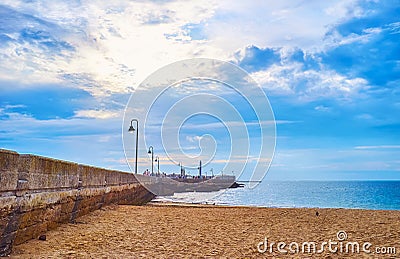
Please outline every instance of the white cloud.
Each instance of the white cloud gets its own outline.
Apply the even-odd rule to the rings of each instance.
[[[200,136],[186,136],[186,140],[192,143],[197,143],[203,138]]]
[[[358,16],[362,14],[363,10],[357,5],[358,1],[302,1],[298,0],[276,1],[232,1],[227,0],[219,2],[219,7],[215,16],[208,21],[208,25],[205,29],[208,36],[213,43],[231,52],[235,50],[251,44],[256,45],[262,48],[267,47],[297,47],[310,51],[320,50],[324,45],[324,36],[329,28],[343,20]]]
[[[368,145],[366,146],[356,146],[355,149],[363,150],[372,149],[400,149],[400,145]]]
[[[338,1],[334,3],[329,7],[323,10],[327,15],[335,17],[339,17],[342,19],[349,19],[355,17],[361,17],[367,14],[365,12],[360,6],[357,5],[359,1],[355,0],[350,0],[348,1]]]
[[[393,34],[399,34],[400,32],[400,22],[396,22],[389,24],[387,27],[387,29],[389,29],[392,35]]]
[[[164,65],[182,59],[199,55],[210,55],[216,57],[226,58],[222,51],[205,44],[204,41],[180,41],[177,37],[169,38],[165,35],[182,35],[186,33],[183,26],[190,23],[200,23],[214,14],[215,5],[211,1],[183,2],[169,2],[161,4],[148,2],[124,2],[100,3],[84,2],[80,5],[73,3],[54,3],[40,2],[29,4],[10,1],[6,3],[21,12],[25,12],[54,25],[44,29],[53,35],[57,35],[56,40],[68,42],[75,49],[59,53],[51,52],[35,44],[29,43],[10,43],[8,47],[2,49],[2,71],[0,75],[1,79],[10,80],[22,78],[23,83],[38,82],[51,83],[63,81],[70,82],[94,95],[99,96],[115,93],[127,92],[127,88],[139,83],[152,72]],[[19,49],[23,51],[22,56],[16,53]],[[25,21],[12,21],[20,24]]]
[[[4,106],[4,110],[7,110],[19,108],[26,108],[26,106],[24,105],[18,104],[16,105],[6,105]]]
[[[33,2],[5,1],[4,4],[19,12],[22,20],[15,18],[12,22],[18,24],[17,29],[26,26],[26,13],[35,18],[29,21],[34,29],[40,29],[51,35],[51,41],[68,43],[72,49],[59,49],[55,51],[41,42],[13,41],[0,51],[1,61],[0,80],[19,80],[24,84],[39,83],[68,83],[85,90],[96,96],[102,96],[114,93],[125,93],[129,91],[151,73],[162,66],[178,60],[200,56],[226,60],[230,59],[236,50],[251,44],[261,47],[274,46],[295,46],[305,49],[315,49],[323,45],[323,38],[329,25],[335,24],[345,17],[357,16],[360,12],[349,12],[356,7],[355,1],[337,1],[333,2],[319,1],[310,2],[290,1],[205,1],[131,2],[122,1],[102,2],[85,1],[81,2],[55,2],[41,1]],[[330,12],[330,7],[339,5],[341,12]],[[202,36],[198,40],[192,27],[197,28]],[[8,32],[12,36],[21,32],[17,30]]]
[[[364,113],[356,116],[357,119],[366,120],[371,120],[375,118],[370,114]]]
[[[317,111],[326,112],[332,111],[331,110],[331,108],[323,105],[319,105],[313,108]]]
[[[327,49],[334,48],[341,45],[346,45],[354,43],[366,43],[373,37],[381,33],[383,29],[382,28],[374,27],[375,28],[370,28],[363,30],[361,34],[352,33],[346,36],[341,35],[338,31],[334,30],[330,32],[328,36],[325,39],[325,47],[323,48]]]
[[[75,111],[75,116],[73,117],[82,118],[86,118],[103,119],[116,118],[120,118],[122,113],[122,111],[118,111],[100,110],[77,110],[79,111]]]
[[[362,78],[348,78],[345,76],[340,74],[335,71],[323,68],[317,71],[313,69],[305,70],[301,63],[290,63],[292,64],[278,65],[273,65],[268,69],[252,73],[250,76],[260,84],[266,90],[276,94],[291,95],[295,94],[304,99],[313,99],[321,97],[328,97],[347,98],[357,94],[361,91],[369,88],[368,82]]]

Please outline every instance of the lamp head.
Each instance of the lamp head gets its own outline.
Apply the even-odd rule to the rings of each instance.
[[[134,132],[135,130],[135,129],[131,124],[129,128],[128,131],[129,132]]]

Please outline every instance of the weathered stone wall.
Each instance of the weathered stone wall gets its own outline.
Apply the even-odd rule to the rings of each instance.
[[[139,205],[147,202],[154,198],[153,194],[140,185],[135,175],[127,173],[88,166],[32,155],[21,155],[15,152],[0,149],[0,256],[8,255],[11,251],[13,244],[19,244],[40,235],[62,223],[73,222],[78,217],[109,204],[132,204]]]

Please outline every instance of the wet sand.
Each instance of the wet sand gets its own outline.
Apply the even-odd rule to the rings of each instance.
[[[400,258],[400,211],[383,211],[332,209],[297,209],[234,207],[197,205],[151,204],[144,206],[114,206],[101,209],[78,219],[76,224],[66,224],[46,233],[46,242],[36,239],[14,247],[12,258],[213,258]],[[316,242],[316,249],[308,251],[307,243],[302,252],[303,242]],[[352,249],[351,243],[359,244],[360,253]],[[285,246],[278,252],[278,242],[285,242]],[[330,252],[328,244],[322,246],[323,242],[333,242]],[[389,254],[384,255],[376,253],[384,251]],[[396,254],[393,254],[392,247],[396,248]],[[264,245],[267,237],[267,250]],[[272,251],[269,248],[273,241]],[[338,231],[346,231],[338,235]],[[298,251],[295,244],[299,245]]]

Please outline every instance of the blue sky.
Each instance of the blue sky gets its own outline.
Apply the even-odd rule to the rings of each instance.
[[[126,162],[121,138],[122,122],[125,106],[135,88],[150,74],[165,65],[184,59],[198,57],[213,58],[231,62],[246,70],[262,87],[269,99],[277,121],[277,142],[274,158],[267,179],[400,179],[400,4],[396,1],[259,1],[112,1],[108,3],[97,1],[2,1],[0,7],[0,148],[42,155],[125,171],[130,170]],[[168,171],[174,168],[161,158],[161,167]],[[215,139],[222,139],[224,133],[216,132]],[[186,138],[188,145],[197,137]]]

